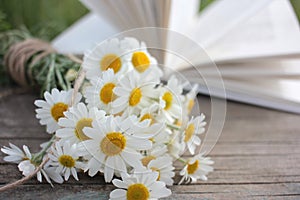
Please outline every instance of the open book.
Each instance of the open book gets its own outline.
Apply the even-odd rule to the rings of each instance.
[[[82,54],[87,50],[92,48],[98,43],[122,31],[134,28],[149,27],[156,27],[167,28],[190,39],[204,48],[208,55],[217,65],[223,78],[227,98],[233,100],[296,113],[300,113],[300,34],[298,22],[289,0],[218,0],[211,5],[202,12],[198,14],[199,0],[184,1],[180,0],[149,0],[145,1],[135,0],[117,0],[113,1],[99,0],[80,0],[92,11],[82,18],[51,42],[55,48],[62,53]],[[177,49],[183,52],[187,59],[192,61],[200,72],[207,79],[214,90],[207,91],[206,82],[194,72],[195,68],[172,54],[161,53],[159,61],[166,66],[172,66],[175,70],[179,70],[193,82],[200,84],[199,92],[215,96],[222,97],[219,91],[220,84],[215,72],[211,66],[211,60],[196,53],[194,46],[180,40],[167,31],[161,31],[156,34],[144,34],[138,39],[146,42],[148,47],[154,41],[162,43],[166,49]]]

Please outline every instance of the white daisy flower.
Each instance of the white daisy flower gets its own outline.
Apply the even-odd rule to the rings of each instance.
[[[127,66],[124,64],[127,62],[128,58],[126,58],[125,49],[123,49],[120,45],[120,41],[116,38],[108,40],[107,40],[97,45],[95,49],[94,49],[90,52],[85,54],[83,59],[83,63],[82,65],[83,67],[86,71],[86,76],[88,79],[92,79],[94,77],[98,78],[99,77],[100,77],[102,72],[111,69],[113,70],[115,74],[120,74],[127,71]]]
[[[87,127],[83,130],[85,134],[92,139],[81,142],[88,152],[92,157],[89,161],[85,169],[85,171],[89,170],[89,175],[93,176],[99,171],[104,171],[104,177],[106,182],[110,182],[114,174],[127,171],[126,165],[130,166],[134,168],[137,167],[142,166],[140,153],[137,151],[142,150],[146,150],[151,148],[151,141],[148,139],[153,135],[142,133],[136,132],[127,129],[133,129],[136,127],[128,127],[129,123],[128,124],[129,119],[125,120],[121,123],[117,123],[113,116],[109,116],[106,122],[102,123],[98,121],[94,121],[91,128]]]
[[[139,73],[143,73],[149,70],[152,72],[148,74],[149,78],[150,76],[158,78],[162,77],[163,73],[161,69],[159,68],[157,64],[157,60],[153,57],[151,55],[148,51],[145,43],[143,42],[139,42],[137,39],[133,38],[126,38],[121,41],[121,46],[129,52],[130,52],[130,56],[126,57],[127,59],[127,64],[129,65],[128,69],[133,69]]]
[[[174,123],[175,119],[180,119],[183,113],[182,110],[182,103],[183,96],[181,95],[183,91],[183,88],[178,79],[174,76],[172,76],[168,81],[167,85],[163,87],[160,88],[160,95],[159,100],[160,98],[160,104],[162,109],[162,113],[168,122],[172,124]]]
[[[205,180],[203,181],[207,180],[207,177],[206,176],[208,173],[213,171],[213,167],[211,165],[215,162],[208,157],[203,157],[203,154],[199,154],[192,158],[191,158],[180,172],[180,175],[183,176],[180,182],[178,183],[180,184],[185,181],[186,182],[190,182],[195,183],[198,179]]]
[[[79,156],[81,155],[77,148],[76,144],[70,145],[70,143],[65,141],[63,145],[61,145],[59,141],[55,143],[55,148],[52,146],[51,150],[52,154],[48,154],[48,155],[50,159],[50,165],[54,167],[56,172],[60,174],[63,174],[65,180],[67,181],[69,178],[71,174],[77,180],[79,180],[77,174],[76,168],[81,169],[79,168],[83,168],[83,163],[78,161]]]
[[[48,168],[44,168],[37,172],[37,180],[40,182],[42,182],[42,175],[43,175],[47,182],[52,185],[51,178],[54,182],[59,183],[63,183],[63,180],[59,174],[52,170]],[[19,163],[18,167],[24,176],[28,176],[34,172],[38,166],[39,165],[32,164],[32,162],[30,160],[26,160]]]
[[[205,117],[204,114],[201,114],[201,115],[191,119],[188,123],[183,133],[183,139],[182,137],[183,142],[187,145],[189,151],[193,156],[195,153],[195,151],[196,147],[200,145],[201,141],[201,139],[197,136],[205,132],[205,128],[204,127],[206,124],[205,120],[204,122]]]
[[[20,170],[24,176],[28,176],[33,173],[40,164],[41,163],[35,163],[34,158],[30,152],[27,146],[24,145],[23,148],[26,156],[18,165],[19,172]],[[42,175],[43,175],[48,183],[52,184],[51,181],[51,179],[56,182],[58,183],[62,183],[63,181],[59,174],[52,170],[46,167],[49,166],[46,164],[41,170],[37,172],[37,180],[40,182],[42,182]]]
[[[101,120],[105,120],[105,115],[107,114],[103,111],[96,108],[87,109],[86,105],[83,103],[78,103],[78,104],[70,108],[69,109],[69,110],[64,113],[65,117],[60,118],[58,123],[62,128],[58,129],[56,132],[56,136],[62,139],[63,142],[67,141],[71,144],[78,143],[84,140],[90,139],[83,133],[83,128],[88,127],[92,127],[92,124],[93,120],[97,119],[101,121]]]
[[[2,152],[8,155],[3,158],[4,161],[8,162],[17,163],[17,164],[21,162],[22,161],[30,159],[31,155],[29,150],[27,146],[25,145],[23,145],[23,151],[18,147],[13,144],[9,143],[9,145],[10,147],[3,146],[1,149]]]
[[[44,96],[45,100],[37,100],[33,103],[38,107],[39,107],[36,111],[36,118],[41,120],[40,121],[41,126],[42,125],[46,125],[47,127],[47,132],[49,133],[53,133],[60,128],[58,124],[58,120],[62,117],[64,117],[64,112],[67,111],[71,101],[73,90],[65,91],[59,91],[55,88],[51,90],[51,95],[47,90],[44,94]],[[82,94],[78,93],[74,102],[74,105],[78,103],[81,99],[81,95]]]
[[[166,185],[173,185],[174,182],[172,178],[175,176],[174,168],[172,164],[172,158],[169,156],[164,156],[162,157],[161,157],[151,160],[147,166],[148,169],[159,173],[157,180],[158,181],[162,181],[166,183]]]
[[[110,200],[148,200],[146,199],[156,200],[160,198],[167,197],[171,195],[171,190],[167,189],[164,182],[160,181],[157,181],[158,176],[158,172],[150,172],[146,171],[141,173],[135,173],[130,175],[123,173],[122,176],[122,180],[116,179],[113,180],[113,184],[120,189],[113,190],[110,194]]]
[[[86,103],[88,104],[88,107],[96,107],[100,109],[104,110],[109,113],[111,109],[111,103],[115,100],[116,96],[113,91],[116,86],[117,86],[118,82],[117,76],[114,73],[112,69],[108,69],[107,71],[103,72],[101,78],[95,78],[91,80],[91,86],[87,87],[84,95],[86,99]]]
[[[112,103],[112,112],[115,114],[124,111],[128,110],[129,115],[130,114],[140,110],[151,104],[151,100],[153,93],[153,89],[158,83],[159,82],[152,81],[148,81],[144,79],[144,75],[146,75],[147,74],[139,75],[133,71],[131,71],[123,77],[120,81],[120,86],[118,86],[114,88],[114,92],[118,97]]]

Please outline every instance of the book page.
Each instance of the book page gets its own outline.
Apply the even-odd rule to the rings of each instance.
[[[169,18],[168,29],[175,32],[173,32],[168,34],[167,39],[166,37],[167,45],[167,49],[170,50],[177,49],[181,49],[185,46],[190,46],[186,44],[186,40],[180,40],[177,34],[175,33],[182,34],[184,37],[188,31],[189,33],[189,29],[195,24],[196,19],[198,19],[199,15],[198,11],[199,5],[199,0],[191,0],[187,1],[177,0],[172,0],[171,2]],[[164,59],[164,63],[168,66],[170,66],[176,64],[176,57],[175,59],[173,54],[166,53]]]
[[[282,56],[280,57],[295,55],[300,57],[300,31],[298,21],[293,9],[288,0],[273,0],[267,7],[256,14],[244,23],[240,24],[230,31],[225,35],[207,48],[209,54],[215,62],[231,62],[235,60],[240,62],[244,59],[247,61],[251,59],[268,57],[273,58],[271,57]]]
[[[286,78],[291,77],[300,77],[300,59],[283,59],[279,60],[251,60],[253,61],[239,63],[239,62],[219,64],[218,68],[223,78],[244,78],[246,79],[250,77],[252,78],[254,77],[258,78],[263,77],[282,77]],[[199,69],[203,75],[213,77],[215,76],[215,70],[209,65],[207,66],[201,66],[197,69]]]
[[[186,34],[197,42],[204,47],[208,47],[217,40],[223,37],[224,34],[231,30],[239,24],[248,19],[260,10],[266,7],[266,6],[273,1],[271,0],[219,0],[213,3],[206,8],[200,15],[196,22]]]
[[[227,98],[231,100],[277,109],[291,112],[300,113],[300,64],[300,59],[286,59],[278,61],[265,62],[257,61],[258,62],[224,64],[219,67],[224,83]],[[212,70],[210,66],[205,67],[201,66],[198,71],[191,68],[181,71],[183,75],[189,79],[192,82],[200,84],[200,88],[199,92],[210,95],[219,97],[220,83],[218,76],[216,76],[216,71]],[[209,92],[208,88],[212,89]]]
[[[80,0],[88,9],[94,12],[99,14],[99,18],[100,17],[106,20],[108,24],[109,23],[112,24],[120,30],[122,30],[127,26],[127,22],[124,17],[120,16],[120,13],[117,12],[117,8],[116,7],[111,5],[110,2],[111,1],[95,0]]]
[[[300,84],[299,77],[294,78],[276,78],[246,79],[245,80],[243,76],[241,79],[223,79],[226,93],[226,97],[227,99],[245,103],[271,108],[300,114]],[[220,81],[213,78],[208,77],[204,78],[199,76],[197,73],[190,71],[182,73],[184,76],[188,78],[191,82],[199,84],[199,91],[200,93],[223,98],[222,88],[220,88]]]
[[[94,48],[96,44],[112,36],[120,31],[112,24],[106,20],[93,13],[89,13],[74,24],[58,36],[51,42],[53,47],[60,53],[67,54],[69,53],[81,55],[88,50]]]
[[[209,6],[198,16],[196,20],[192,20],[192,22],[188,28],[182,29],[184,31],[184,35],[194,41],[199,46],[195,48],[203,47],[208,53],[208,56],[212,56],[210,54],[209,47],[225,35],[229,31],[231,30],[239,24],[244,22],[256,13],[268,5],[272,1],[268,0],[238,0],[240,1],[232,0],[220,0],[216,1]],[[195,54],[195,49],[187,43],[181,43],[177,40],[173,40],[169,39],[169,44],[180,44],[182,45],[177,47],[186,55],[186,59],[191,61],[193,63],[203,64],[207,64],[207,62],[211,62],[201,56]],[[167,65],[173,65],[176,69],[189,68],[179,61],[181,60],[174,57],[166,61]],[[213,59],[216,57],[210,57]]]

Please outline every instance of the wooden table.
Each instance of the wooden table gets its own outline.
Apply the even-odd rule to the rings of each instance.
[[[220,139],[210,155],[215,162],[215,171],[209,175],[209,181],[190,185],[176,186],[171,187],[173,194],[169,199],[300,199],[300,116],[232,102],[228,102],[226,122]],[[39,124],[35,117],[33,101],[38,97],[30,94],[19,94],[8,97],[0,102],[0,146],[6,145],[10,142],[18,145],[27,144],[33,152],[39,150],[39,144],[47,140],[49,136]],[[15,189],[0,194],[0,199],[92,199],[107,199],[108,194],[114,187],[110,185],[105,185],[102,176],[92,178],[80,173],[80,183],[72,180],[61,185],[56,184],[54,188],[45,183],[39,183],[34,179]],[[16,165],[3,162],[4,153],[0,153],[0,185],[14,181],[22,177]],[[199,97],[204,112],[209,116],[209,99],[205,97]]]

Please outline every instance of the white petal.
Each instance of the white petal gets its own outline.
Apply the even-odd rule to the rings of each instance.
[[[28,147],[25,145],[23,145],[23,149],[27,157],[27,158],[31,159],[32,156],[30,152]]]
[[[65,118],[60,118],[58,122],[59,125],[63,127],[75,127],[75,122],[73,120]]]
[[[106,163],[105,162],[104,175],[105,180],[108,184],[109,181],[110,183],[112,179],[114,174],[113,163],[113,159],[112,157],[108,157]]]
[[[154,181],[149,187],[149,189],[153,191],[158,190],[159,190],[165,187],[165,183],[161,181]]]
[[[201,141],[199,137],[195,136],[194,138],[193,136],[193,140],[194,144],[198,145],[198,147],[201,143]]]
[[[42,176],[40,170],[37,174],[37,180],[40,182],[42,182]]]
[[[77,174],[76,169],[75,168],[71,168],[71,172],[74,178],[78,181],[79,180]]]
[[[22,157],[10,156],[5,156],[3,159],[4,161],[9,162],[18,163],[24,159]]]
[[[95,158],[91,158],[88,164],[88,166],[89,170],[88,175],[92,177],[97,174],[97,173],[100,169],[101,165]]]
[[[125,182],[118,179],[114,179],[112,182],[116,187],[120,188],[124,188],[124,189],[128,188],[128,184]]]
[[[44,169],[45,171],[52,180],[57,183],[63,183],[63,178],[57,173],[56,173],[54,168],[46,168]]]
[[[55,135],[60,138],[63,138],[75,136],[75,132],[74,129],[70,128],[62,128],[57,130]]]
[[[3,147],[5,148],[1,148],[1,151],[6,154],[16,156],[20,156],[20,157],[24,155],[24,153],[23,152],[19,153],[21,152],[14,152],[16,151],[8,148]]]
[[[116,199],[120,199],[124,198],[125,200],[126,194],[127,192],[125,190],[121,189],[117,189],[113,190],[110,194],[110,198]]]
[[[122,158],[131,166],[135,168],[142,167],[142,164],[140,160],[141,159],[141,155],[135,152],[133,154],[132,150],[131,152],[128,150],[124,149],[122,153],[121,154]]]
[[[151,193],[151,197],[154,198],[152,197],[157,198],[161,198],[170,196],[172,194],[170,189],[168,189],[164,187],[165,188],[161,188],[158,190],[153,190]]]
[[[70,170],[71,169],[67,168],[65,173],[64,176],[66,181],[69,179],[70,175]]]
[[[45,92],[44,95],[44,97],[49,104],[52,105],[55,103],[52,98],[52,97],[49,92]]]
[[[124,88],[120,87],[115,87],[114,89],[114,93],[119,96],[123,96],[128,95],[128,91],[124,90]]]
[[[118,155],[113,157],[114,161],[114,165],[116,170],[117,170],[121,173],[122,172],[127,172],[126,166],[125,163],[122,158]]]
[[[130,147],[137,150],[147,150],[151,148],[152,146],[152,142],[149,140],[145,139],[141,139],[133,138],[135,139],[129,138],[128,137],[127,142],[128,147]]]

